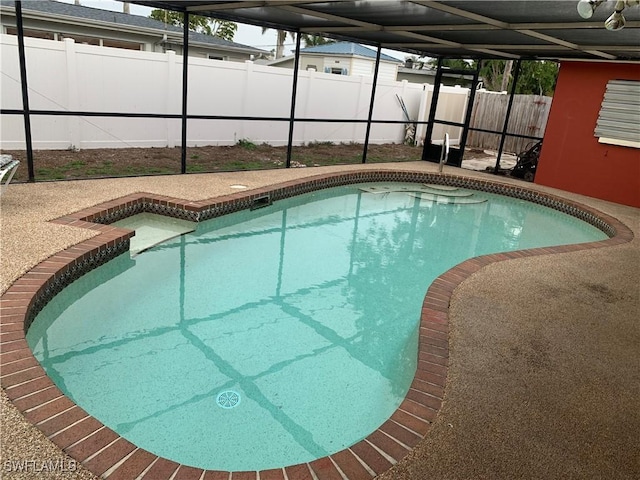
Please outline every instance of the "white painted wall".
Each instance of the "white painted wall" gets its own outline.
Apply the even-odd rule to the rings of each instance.
[[[356,57],[352,57],[350,75],[357,75],[372,76],[374,75],[375,61],[363,58]],[[385,62],[379,62],[378,81],[397,81],[397,64]]]
[[[350,75],[373,76],[374,73],[375,61],[372,61],[360,58],[352,57],[351,60]],[[379,79],[381,78],[381,74],[384,69],[386,65],[381,62],[379,66]],[[395,77],[391,79],[386,80],[395,80]]]
[[[181,113],[182,57],[171,53],[143,52],[76,44],[71,40],[57,42],[25,37],[27,69],[31,109],[109,112],[176,114]],[[253,64],[190,58],[188,114],[289,117],[293,71],[286,69]],[[32,115],[31,119],[34,149],[159,147],[180,145],[180,119],[144,119],[93,117],[61,117]],[[299,71],[296,113],[297,118],[330,118],[367,120],[372,84],[372,77],[334,75],[310,71]],[[279,146],[287,143],[289,121],[190,120],[188,126],[188,146],[231,145],[242,139]],[[395,94],[404,98],[412,119],[423,118],[429,107],[431,86],[382,79],[378,82],[373,119],[405,121]],[[343,123],[315,123],[298,121],[294,131],[294,142],[298,144],[312,142],[364,142],[365,124]],[[2,65],[0,105],[4,109],[20,109],[22,105],[16,36],[0,35],[0,50]],[[21,115],[3,115],[0,125],[0,147],[4,149],[24,149],[24,127]],[[370,143],[401,143],[404,139],[404,124],[374,125],[371,130]],[[461,121],[465,112],[459,106],[447,107],[448,92],[442,91],[439,109],[447,114],[446,120]]]
[[[381,62],[379,67],[378,80],[381,81],[397,81],[397,65],[395,64],[385,63]]]
[[[316,71],[324,73],[327,68],[330,72],[332,68],[346,69],[349,76],[366,76],[373,77],[374,72],[375,60],[360,57],[335,55],[323,56],[316,54],[307,54],[301,53],[300,60],[300,70],[307,70],[311,67],[315,67]],[[378,79],[388,81],[396,81],[397,73],[397,64],[381,61],[379,66]],[[293,58],[279,62],[277,66],[281,68],[293,68],[294,62]]]

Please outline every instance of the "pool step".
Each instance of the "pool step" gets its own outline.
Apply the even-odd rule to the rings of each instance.
[[[445,191],[457,191],[460,189],[459,188],[451,186],[442,185],[436,184],[422,184],[425,186],[433,189]]]
[[[197,223],[156,214],[148,213],[141,213],[123,219],[113,223],[112,225],[124,228],[135,230],[135,236],[130,239],[130,250],[131,258],[163,242],[187,233],[195,231]]]
[[[441,204],[477,204],[486,202],[488,200],[485,198],[480,198],[469,196],[461,197],[463,196],[448,196],[439,194],[435,194],[424,192],[411,192],[410,195],[414,197],[435,202]]]
[[[473,195],[473,192],[456,189],[452,190],[442,190],[426,186],[419,186],[396,187],[392,186],[362,187],[359,189],[368,193],[377,194],[400,193],[431,193],[435,195],[440,195],[454,197],[469,197]]]
[[[486,202],[486,199],[481,199],[474,197],[474,193],[469,191],[459,189],[455,187],[431,184],[425,184],[421,185],[402,186],[392,185],[386,185],[371,187],[360,187],[361,191],[378,195],[393,193],[406,193],[414,197],[446,204],[474,204]]]

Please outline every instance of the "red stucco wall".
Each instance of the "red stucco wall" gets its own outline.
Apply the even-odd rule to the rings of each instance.
[[[536,183],[640,208],[640,149],[599,143],[594,131],[607,82],[614,79],[640,80],[640,65],[609,63],[562,62],[559,74],[535,179]]]

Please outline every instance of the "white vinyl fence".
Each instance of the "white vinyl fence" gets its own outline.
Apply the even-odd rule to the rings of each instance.
[[[30,109],[38,110],[171,114],[181,114],[182,82],[182,58],[173,52],[161,53],[143,52],[79,44],[70,39],[61,42],[25,37]],[[253,64],[189,58],[188,113],[195,115],[225,115],[263,117],[289,117],[291,104],[292,70]],[[180,146],[181,119],[78,117],[32,115],[31,120],[34,149],[73,149]],[[302,70],[299,74],[296,110],[296,118],[330,118],[367,120],[373,78],[361,76],[341,76]],[[192,119],[188,124],[188,146],[232,145],[243,139],[276,146],[287,144],[289,122]],[[396,95],[403,99],[412,120],[427,120],[432,86],[411,83],[380,81],[377,87],[373,118],[380,120],[405,120]],[[3,109],[21,109],[22,103],[16,36],[0,35],[0,58],[2,69],[0,77],[1,105]],[[366,124],[346,123],[316,123],[296,121],[293,143],[326,142],[364,142]],[[463,121],[468,89],[442,86],[437,118],[459,122]],[[23,117],[19,115],[3,115],[0,127],[0,149],[25,149]],[[372,124],[370,143],[403,143],[405,134],[404,124]],[[436,140],[445,134],[438,125],[433,133]],[[425,128],[418,128],[418,139],[422,142]],[[458,133],[448,131],[454,139]]]

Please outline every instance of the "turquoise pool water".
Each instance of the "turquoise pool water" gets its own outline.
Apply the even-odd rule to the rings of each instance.
[[[285,200],[258,210],[242,212],[200,223],[195,232],[167,241],[134,257],[124,254],[68,286],[43,309],[28,331],[27,341],[53,381],[81,407],[139,447],[183,464],[220,470],[261,470],[305,462],[339,451],[369,435],[393,413],[404,397],[416,371],[417,331],[422,301],[430,283],[443,272],[467,258],[494,252],[606,239],[601,231],[568,215],[524,201],[475,191],[447,191],[402,184],[367,184],[320,191]]]

